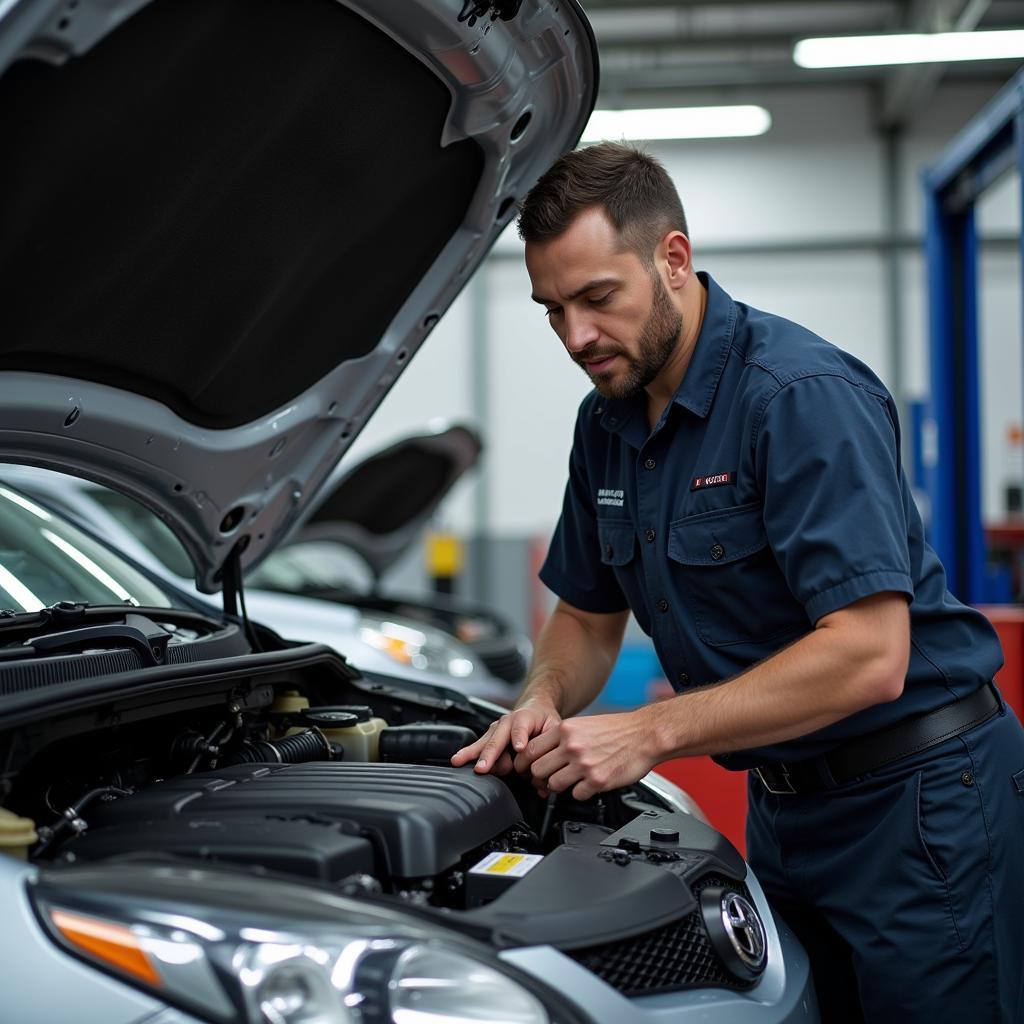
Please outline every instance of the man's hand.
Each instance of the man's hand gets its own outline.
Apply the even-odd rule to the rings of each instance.
[[[510,744],[518,752],[525,750],[530,739],[558,726],[562,719],[553,706],[546,702],[529,701],[522,706],[492,723],[484,735],[474,743],[459,750],[450,758],[453,766],[459,767],[476,758],[474,769],[479,774],[491,773],[503,776],[512,770],[513,760],[508,748]]]
[[[543,795],[546,791],[561,792],[571,789],[574,799],[585,800],[601,792],[636,782],[662,760],[650,722],[649,708],[641,708],[634,712],[573,718],[563,721],[534,738],[515,758],[514,766],[517,771],[531,770],[535,786]]]

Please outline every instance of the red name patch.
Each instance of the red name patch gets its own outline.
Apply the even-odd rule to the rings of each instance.
[[[713,474],[694,478],[691,485],[691,491],[694,491],[705,488],[726,485],[735,483],[737,473],[733,470],[732,472]]]

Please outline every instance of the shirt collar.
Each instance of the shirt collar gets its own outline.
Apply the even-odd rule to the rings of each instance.
[[[705,272],[698,272],[698,278],[708,291],[702,323],[687,370],[672,400],[702,419],[707,417],[732,345],[737,319],[736,305],[729,295]],[[600,424],[611,432],[622,433],[635,420],[642,425],[645,439],[647,434],[645,415],[646,402],[644,394],[628,399],[602,400],[603,412]]]

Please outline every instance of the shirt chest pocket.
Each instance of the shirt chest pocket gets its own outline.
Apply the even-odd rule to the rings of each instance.
[[[671,522],[667,547],[672,571],[687,606],[691,609],[699,637],[711,646],[788,640],[808,631],[811,626],[801,605],[794,599],[768,545],[760,502],[706,512]]]
[[[601,550],[601,559],[604,564],[613,567],[622,567],[627,565],[632,561],[635,554],[636,537],[631,523],[612,522],[598,520],[598,533]]]
[[[598,520],[598,535],[600,546],[600,558],[603,565],[612,571],[619,589],[643,626],[647,628],[645,621],[642,570],[641,561],[637,554],[637,539],[632,523],[612,520]]]

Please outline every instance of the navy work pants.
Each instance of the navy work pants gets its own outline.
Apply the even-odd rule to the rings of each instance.
[[[749,782],[748,858],[775,911],[784,918],[808,950],[825,1023],[854,1021],[938,1024],[945,1022],[1024,1022],[1024,732],[1012,711],[1006,706],[997,716],[968,732],[827,793],[773,796],[752,775]]]

